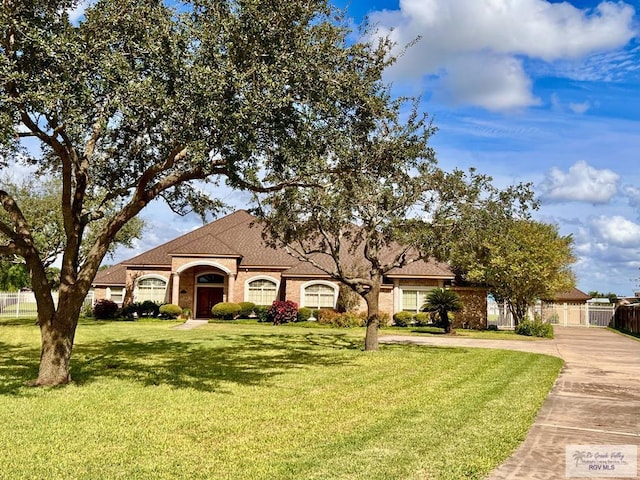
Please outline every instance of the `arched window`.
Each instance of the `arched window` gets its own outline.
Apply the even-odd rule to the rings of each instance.
[[[222,275],[210,273],[211,274],[204,274],[197,277],[197,283],[200,284],[224,284],[224,278]]]
[[[248,284],[247,297],[247,301],[254,303],[257,305],[271,305],[276,300],[277,292],[277,283],[268,279],[257,279],[249,282]]]
[[[337,286],[327,283],[314,283],[304,287],[303,302],[303,306],[309,308],[334,308],[336,303],[337,295]]]
[[[137,281],[136,297],[136,301],[141,302],[149,300],[158,303],[163,303],[165,300],[167,285],[167,280],[157,277],[148,277],[146,278],[142,278]]]

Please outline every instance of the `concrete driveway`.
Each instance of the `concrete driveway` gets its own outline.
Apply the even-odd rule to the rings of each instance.
[[[449,337],[415,337],[392,335],[380,337],[380,343],[403,342],[440,346],[460,346],[517,350],[558,356],[564,359],[565,365],[536,419],[525,440],[509,459],[488,476],[486,480],[529,479],[553,480],[565,478],[565,445],[640,445],[640,342],[601,328],[556,328],[554,340],[534,341],[485,340]]]

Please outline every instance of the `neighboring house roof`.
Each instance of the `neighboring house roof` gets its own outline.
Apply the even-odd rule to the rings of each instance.
[[[560,302],[585,302],[591,298],[589,295],[574,287],[570,290],[563,292],[558,293],[551,301]]]
[[[183,257],[227,257],[239,259],[239,267],[259,267],[280,268],[287,271],[282,274],[287,277],[305,276],[327,277],[326,273],[308,262],[301,261],[288,254],[285,249],[276,249],[267,246],[263,238],[264,229],[253,215],[245,210],[239,210],[184,235],[149,250],[108,269],[98,272],[93,285],[125,285],[126,267],[170,267],[174,256]],[[401,268],[395,268],[388,273],[388,277],[435,278],[453,279],[454,275],[447,264],[430,260],[420,260]],[[332,262],[328,255],[316,254],[312,259],[325,268],[331,268]],[[355,254],[350,254],[348,260],[354,265],[359,264]],[[390,257],[396,248],[391,248],[388,253]]]

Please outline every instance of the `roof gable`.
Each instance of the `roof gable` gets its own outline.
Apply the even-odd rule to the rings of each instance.
[[[241,265],[263,265],[289,267],[296,261],[281,249],[274,249],[267,246],[263,240],[263,228],[250,213],[245,210],[240,210],[212,222],[166,243],[151,249],[122,263],[128,266],[140,266],[144,265],[169,266],[173,255],[180,256],[196,255],[201,256],[215,256],[237,257],[241,259]]]

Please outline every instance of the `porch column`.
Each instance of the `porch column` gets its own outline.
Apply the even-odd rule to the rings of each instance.
[[[227,298],[227,302],[234,302],[234,296],[235,282],[236,274],[229,274],[228,277],[228,285]]]
[[[179,305],[179,281],[180,277],[179,273],[173,272],[172,273],[172,292],[171,296],[170,303],[175,303],[173,304]]]
[[[402,309],[401,307],[401,303],[399,283],[399,279],[395,278],[397,279],[393,279],[393,310],[392,315],[398,312]]]

